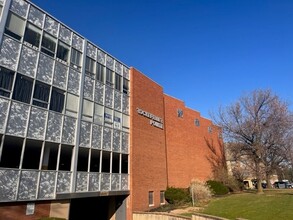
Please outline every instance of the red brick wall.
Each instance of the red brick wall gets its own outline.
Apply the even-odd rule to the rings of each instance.
[[[42,217],[48,217],[50,212],[50,202],[36,202],[35,205],[35,213],[32,215],[26,215],[26,207],[27,203],[23,203],[0,203],[0,220],[18,220],[16,219],[23,220],[36,220]]]
[[[219,136],[215,128],[212,133],[208,133],[208,126],[212,125],[211,121],[200,116],[200,113],[186,107],[183,101],[179,100],[167,95],[164,95],[165,111],[165,126],[167,150],[168,186],[179,187],[185,188],[189,186],[190,181],[194,178],[201,180],[206,180],[212,177],[211,165],[207,158],[210,157],[210,151],[206,144],[205,137],[209,140],[214,139],[214,144],[218,144],[217,137]],[[183,110],[183,117],[178,117],[177,112],[178,109]],[[195,118],[200,120],[200,126],[196,126],[194,122]]]
[[[137,113],[137,107],[163,119],[164,121],[164,114],[163,91],[162,87],[136,70],[131,68],[130,72],[131,80],[131,119],[131,141],[130,145],[131,159],[130,161],[131,187],[130,205],[133,211],[144,211],[150,209],[148,205],[148,191],[154,191],[154,207],[160,206],[160,191],[166,189],[167,185],[166,157],[165,140],[164,130],[150,125],[150,119]]]

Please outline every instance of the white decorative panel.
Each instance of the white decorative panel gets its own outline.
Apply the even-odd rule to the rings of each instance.
[[[116,71],[119,75],[123,75],[122,70],[123,67],[122,64],[116,61],[115,64],[115,73]]]
[[[17,185],[19,180],[20,172],[17,170],[5,169],[1,169],[0,172],[0,201],[11,201],[16,200],[17,190]]]
[[[87,186],[88,178],[87,180],[88,175],[87,173],[79,172],[77,173],[76,186],[76,191],[79,192],[83,192],[87,191]]]
[[[89,191],[99,191],[100,185],[99,180],[100,182],[100,174],[98,173],[90,173],[89,176]]]
[[[23,17],[26,17],[28,9],[29,4],[22,0],[12,0],[11,8],[10,9],[17,14]]]
[[[80,51],[83,51],[83,39],[74,33],[73,32],[72,42],[72,46],[76,49]]]
[[[4,36],[3,39],[0,56],[0,65],[1,65],[10,69],[15,70],[16,70],[17,61],[19,56],[20,50],[20,43],[8,37]]]
[[[39,57],[39,60],[37,74],[37,79],[41,81],[45,82],[51,85],[52,81],[53,67],[54,63],[53,59],[41,53]]]
[[[35,77],[36,71],[37,57],[38,53],[36,51],[29,48],[25,46],[23,46],[21,54],[20,59],[18,70],[19,72],[29,76],[31,77]]]
[[[123,77],[127,78],[129,81],[129,69],[127,67],[123,67]]]
[[[111,189],[112,191],[116,191],[120,190],[120,174],[112,174],[111,179]]]
[[[71,43],[71,31],[65,27],[61,25],[60,24],[59,37],[59,38],[65,42],[70,45]]]
[[[129,145],[129,135],[128,133],[124,133],[123,131],[122,136],[122,150],[121,150],[122,152],[127,154],[128,153]]]
[[[36,8],[32,6],[31,5],[29,12],[28,20],[37,26],[41,28],[43,27],[44,17],[44,13],[43,13],[39,10]]]
[[[54,142],[60,142],[61,140],[61,131],[62,119],[62,115],[53,112],[49,112],[48,122],[46,134],[46,140]]]
[[[99,50],[98,51],[98,62],[104,65],[105,65],[106,58],[105,57],[105,53],[103,51]]]
[[[45,135],[45,125],[47,114],[47,112],[48,111],[33,107],[31,109],[29,125],[28,132],[28,137],[32,137],[31,138],[43,140]]]
[[[55,36],[56,37],[57,37],[58,31],[58,22],[54,20],[50,17],[46,16],[45,22],[44,29],[45,30],[49,33]]]
[[[129,96],[128,96],[125,94],[123,94],[122,101],[123,102],[122,105],[122,112],[129,115]]]
[[[91,127],[91,123],[83,121],[81,122],[80,135],[80,142],[79,146],[84,147],[90,147],[90,141]]]
[[[114,95],[114,109],[120,111],[122,110],[122,97],[121,93],[115,90]]]
[[[120,151],[121,139],[121,132],[117,130],[114,130],[113,135],[113,149],[111,150],[118,152]]]
[[[18,200],[32,200],[36,199],[37,185],[38,177],[38,173],[40,172],[34,171],[26,171],[22,170],[21,173],[20,183],[18,193]]]
[[[128,174],[121,174],[121,190],[129,190],[128,178]]]
[[[102,174],[101,175],[101,191],[109,191],[110,189],[110,174],[104,173]]]
[[[6,118],[7,118],[8,113],[8,109],[9,101],[5,99],[1,98],[0,99],[0,110],[1,108],[0,115],[0,133],[4,133],[5,129]]]
[[[65,89],[66,89],[66,83],[67,77],[68,67],[64,65],[59,62],[56,62],[55,64],[55,68],[53,81],[53,85],[54,85],[60,88]]]
[[[96,82],[95,89],[95,102],[102,104],[104,104],[104,85],[102,83]]]
[[[56,171],[42,171],[41,173],[39,186],[38,197],[40,199],[53,199],[55,196],[55,187],[56,175]]]
[[[5,0],[0,0],[0,5],[4,5]]]
[[[79,72],[75,71],[75,70],[70,68],[69,72],[68,83],[68,91],[77,95],[79,95],[80,81],[80,76]]]
[[[105,106],[112,108],[113,108],[114,99],[113,94],[114,92],[112,88],[108,86],[105,86]]]
[[[95,61],[96,59],[96,55],[97,57],[96,53],[96,49],[92,44],[88,43],[87,44],[87,56],[88,56],[94,59]]]
[[[77,119],[66,116],[64,118],[63,130],[62,137],[62,142],[68,144],[74,145],[75,137],[76,124],[76,120]]]
[[[103,144],[102,148],[103,150],[107,150],[110,151],[111,149],[112,132],[112,129],[107,127],[104,127],[103,132]]]
[[[92,148],[101,149],[102,133],[102,126],[97,125],[93,124],[92,135]]]
[[[57,181],[57,193],[66,193],[70,192],[71,180],[71,172],[58,172]]]
[[[114,71],[114,59],[112,57],[108,56],[107,55],[106,62],[106,67],[107,67],[112,70]]]
[[[9,119],[8,117],[7,133],[16,136],[25,136],[26,129],[27,125],[28,114],[29,110],[29,106],[21,103],[13,102],[12,101],[10,112]]]
[[[87,99],[93,100],[93,94],[94,84],[94,80],[91,78],[87,76],[85,76],[84,87],[84,98],[89,98]]]

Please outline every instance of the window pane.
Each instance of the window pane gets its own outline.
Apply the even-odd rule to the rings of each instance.
[[[149,194],[149,206],[153,206],[154,204],[154,197],[153,196],[154,192],[152,191],[150,191]]]
[[[42,41],[42,47],[41,51],[53,57],[54,57],[56,46],[56,39],[49,35],[45,33],[44,33]]]
[[[78,51],[72,48],[71,57],[71,63],[76,64],[74,65],[80,66],[81,64],[80,65],[81,59],[81,53]]]
[[[123,93],[128,94],[129,90],[129,81],[125,79],[123,79]]]
[[[100,151],[98,150],[92,150],[91,153],[91,159],[90,168],[90,172],[99,172],[100,164]]]
[[[2,67],[0,67],[0,95],[8,97],[10,96],[14,74],[14,72]]]
[[[50,105],[50,110],[51,110],[62,113],[64,106],[64,92],[60,91],[62,90],[58,90],[54,88],[52,90]]]
[[[41,32],[41,30],[30,24],[27,24],[27,25],[24,37],[24,41],[25,41],[32,45],[32,46],[39,47]]]
[[[71,94],[69,93],[67,94],[66,109],[74,112],[77,112],[78,110],[79,97]]]
[[[106,84],[111,85],[113,85],[113,72],[109,69],[107,67],[106,72]]]
[[[115,89],[120,91],[121,89],[121,76],[116,73],[115,76]]]
[[[25,147],[23,159],[22,168],[25,169],[39,169],[40,156],[42,147],[42,142],[40,141],[31,140],[27,140]]]
[[[0,163],[0,167],[17,168],[19,168],[21,153],[22,149],[23,139],[15,137],[6,136],[4,142],[2,150],[2,154]]]
[[[89,101],[84,99],[83,102],[83,115],[89,116],[92,117],[93,115],[93,102]]]
[[[66,62],[68,62],[69,54],[69,46],[68,46],[65,44],[59,41],[57,51],[57,58],[58,58]]]
[[[97,64],[97,80],[102,81],[100,82],[104,82],[104,68],[105,70],[104,66],[98,63]]]
[[[94,67],[95,61],[92,59],[88,57],[86,57],[86,70],[91,73],[94,73]]]
[[[59,165],[59,170],[63,170],[70,171],[71,167],[72,152],[72,148],[71,146],[63,145],[61,147],[61,151]]]
[[[13,99],[23,102],[28,103],[30,103],[31,96],[32,90],[32,81],[28,79],[22,75],[21,74],[17,74],[16,80],[14,88],[13,97]]]
[[[11,12],[8,16],[7,20],[5,33],[19,40],[20,40],[23,35],[24,29],[24,20],[17,16],[12,13]]]

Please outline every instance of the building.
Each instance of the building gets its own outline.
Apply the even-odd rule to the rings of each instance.
[[[185,107],[182,101],[164,94],[162,87],[135,69],[129,67],[35,5],[25,0],[0,0],[1,17],[0,24],[0,158],[0,219],[34,219],[44,216],[54,216],[73,220],[97,216],[101,219],[132,219],[132,212],[149,210],[165,203],[164,192],[168,186],[188,187],[191,178],[207,179],[211,177],[211,168],[206,157],[209,153],[204,140],[208,138],[216,139],[218,132],[214,130],[210,120],[202,118],[198,112]]]

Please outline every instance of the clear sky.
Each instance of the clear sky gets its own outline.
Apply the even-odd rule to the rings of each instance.
[[[127,65],[134,67],[162,86],[166,94],[173,96],[184,101],[186,106],[201,112],[202,116],[210,118],[209,112],[216,112],[220,105],[226,106],[234,102],[242,95],[255,89],[270,89],[284,100],[293,103],[293,0],[123,0],[31,0],[37,5],[68,26]]]

